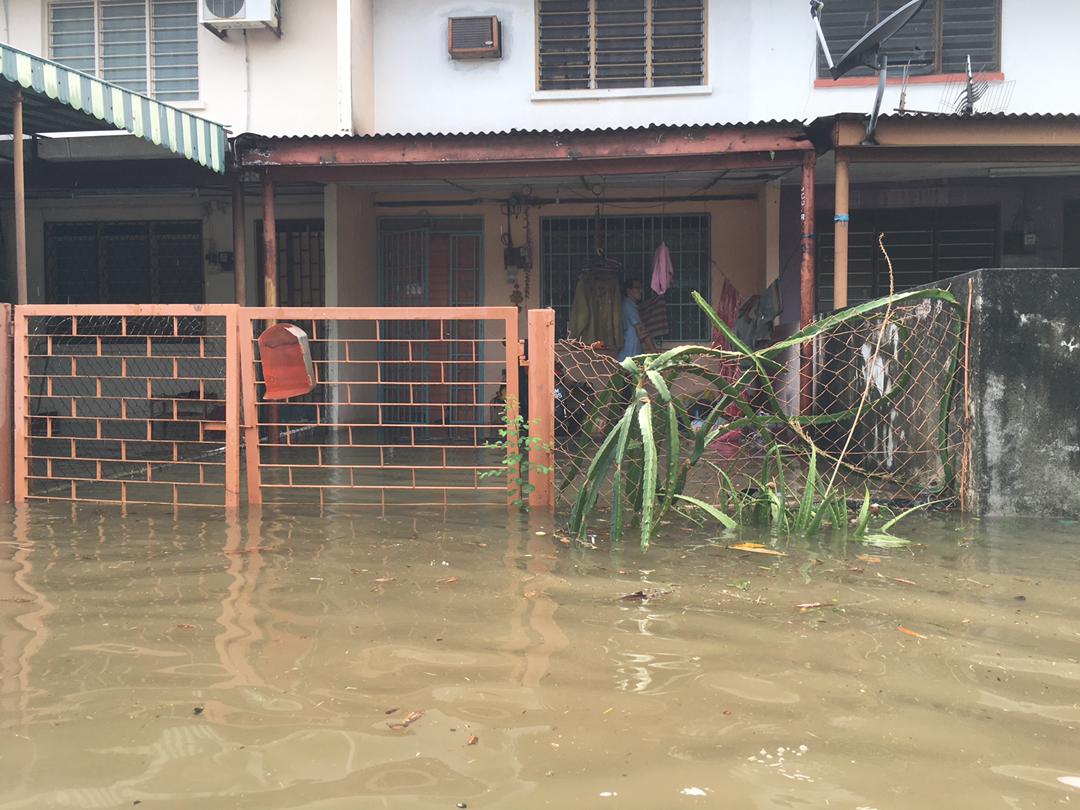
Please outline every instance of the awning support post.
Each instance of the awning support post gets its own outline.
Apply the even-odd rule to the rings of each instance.
[[[802,168],[801,191],[801,259],[800,282],[800,327],[805,328],[814,320],[815,285],[815,221],[814,194],[816,155],[813,150],[804,155]],[[807,414],[811,412],[813,380],[812,375],[813,353],[811,341],[803,341],[800,350],[800,413]]]
[[[275,194],[273,181],[268,172],[263,176],[263,204],[264,208],[263,227],[264,265],[263,269],[264,305],[270,307],[278,307],[277,282],[277,250],[276,227]]]
[[[849,233],[850,214],[849,209],[849,157],[838,149],[835,156],[834,254],[834,273],[833,310],[840,310],[848,307],[848,279]]]
[[[234,295],[235,303],[241,306],[246,305],[246,217],[244,188],[242,176],[238,173],[234,178],[232,189],[233,267],[234,271]]]
[[[21,89],[16,89],[12,99],[13,127],[14,199],[15,227],[17,297],[16,302],[21,305],[27,304],[28,298],[26,219],[23,108],[23,95]]]

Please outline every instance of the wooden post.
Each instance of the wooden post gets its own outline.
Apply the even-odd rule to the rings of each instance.
[[[272,179],[268,172],[263,178],[263,201],[264,207],[263,230],[264,260],[263,274],[264,294],[264,305],[268,307],[278,307],[277,284],[277,255],[276,222],[274,187]]]
[[[813,321],[815,297],[815,228],[814,191],[816,155],[812,150],[804,155],[802,170],[801,191],[801,252],[800,291],[800,327],[805,328]],[[800,378],[800,413],[807,414],[811,412],[812,404],[812,365],[813,361],[812,344],[808,341],[801,343]]]
[[[14,432],[13,409],[13,383],[11,376],[14,372],[13,356],[12,309],[11,304],[0,304],[0,382],[0,440],[0,502],[11,503],[14,497],[13,484],[13,452]]]
[[[839,310],[848,307],[848,268],[849,246],[849,160],[846,154],[837,150],[835,157],[834,255],[834,276],[833,309]]]
[[[233,181],[232,192],[233,238],[234,295],[235,303],[241,306],[246,306],[246,217],[244,187],[242,178],[238,173]]]
[[[528,311],[528,392],[530,436],[540,438],[539,444],[534,442],[529,454],[530,468],[530,483],[533,487],[529,497],[530,508],[551,510],[555,507],[554,466],[555,416],[554,412],[555,314],[553,309],[534,309]],[[542,466],[552,471],[547,473],[540,473],[537,466]]]
[[[17,295],[16,302],[21,305],[28,303],[28,285],[25,192],[25,179],[23,110],[24,103],[22,91],[17,89],[14,94],[12,107],[13,123],[14,210],[15,224]]]

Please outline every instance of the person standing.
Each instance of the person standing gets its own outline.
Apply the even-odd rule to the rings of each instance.
[[[618,357],[619,361],[648,352],[656,352],[656,347],[654,341],[642,322],[638,306],[643,297],[643,289],[641,281],[637,279],[626,279],[623,283],[623,295],[622,310],[624,333],[623,347]]]

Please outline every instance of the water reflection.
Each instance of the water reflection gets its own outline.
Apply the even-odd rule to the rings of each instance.
[[[609,550],[564,544],[542,523],[458,523],[438,515],[184,514],[35,508],[5,513],[0,541],[0,808],[172,806],[210,808],[381,806],[586,807],[608,801],[625,806],[849,807],[1042,806],[1070,797],[1076,724],[1078,548],[1067,526],[921,523],[923,547],[870,553],[841,541],[792,543],[782,561],[765,560],[696,541],[658,545],[646,556],[630,546]],[[643,603],[619,599],[639,589],[655,596]]]

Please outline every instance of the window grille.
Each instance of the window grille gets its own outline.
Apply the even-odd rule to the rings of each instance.
[[[197,0],[58,0],[49,5],[49,55],[53,60],[139,93],[148,94],[163,101],[192,100],[198,98]]]
[[[702,85],[705,80],[705,0],[538,0],[538,20],[539,86],[541,90],[552,90]]]
[[[877,244],[878,234],[883,232],[885,245],[893,264],[895,291],[900,292],[981,268],[997,266],[998,227],[999,211],[995,206],[972,207],[853,210],[849,227],[848,304],[855,305],[889,294],[888,268]],[[817,312],[828,312],[832,310],[834,275],[834,225],[831,211],[816,214],[820,227],[817,273]]]
[[[599,242],[607,257],[620,262],[623,277],[640,279],[649,297],[653,255],[662,240],[668,245],[675,271],[673,282],[666,295],[670,334],[663,339],[671,341],[701,341],[711,339],[711,328],[700,309],[690,297],[695,290],[711,301],[711,282],[710,217],[706,213],[694,215],[606,216],[599,219]],[[561,337],[566,335],[569,313],[580,271],[596,258],[597,219],[591,217],[543,217],[541,223],[542,305],[552,307],[556,313],[556,334]]]

